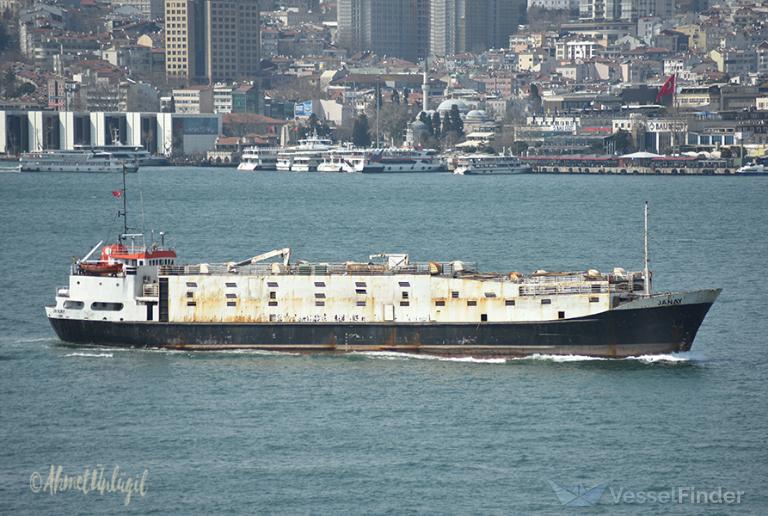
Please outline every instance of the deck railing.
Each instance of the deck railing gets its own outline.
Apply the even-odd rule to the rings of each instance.
[[[251,275],[300,275],[304,276],[319,275],[424,275],[437,274],[445,276],[453,276],[457,268],[454,262],[421,262],[393,268],[380,264],[352,263],[305,263],[293,264],[286,266],[279,263],[263,263],[240,266],[229,264],[203,264],[179,266],[160,266],[159,274],[163,276],[178,276],[203,274],[214,275],[228,275],[232,274]],[[461,269],[466,272],[476,270],[476,263],[462,262]]]

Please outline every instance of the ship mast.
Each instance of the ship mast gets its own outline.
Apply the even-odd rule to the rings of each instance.
[[[651,296],[651,282],[649,266],[649,253],[648,230],[648,203],[646,200],[644,208],[644,268],[643,272],[644,278],[644,296]]]
[[[119,214],[123,217],[124,227],[123,233],[119,240],[122,241],[125,237],[128,232],[127,215],[127,209],[126,186],[126,167],[124,161],[122,164],[122,174],[123,186],[122,190],[123,208],[122,212]]]

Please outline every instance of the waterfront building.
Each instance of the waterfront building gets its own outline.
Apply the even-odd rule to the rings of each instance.
[[[72,150],[77,146],[102,146],[111,144],[114,140],[128,146],[142,146],[151,153],[163,155],[200,154],[213,149],[217,137],[222,133],[222,117],[217,114],[194,114],[143,112],[96,112],[0,110],[0,155],[17,155],[24,152],[47,150]]]

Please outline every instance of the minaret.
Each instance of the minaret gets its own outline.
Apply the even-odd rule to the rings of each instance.
[[[428,68],[428,58],[425,57],[425,62],[424,67],[422,88],[423,102],[423,106],[422,108],[423,112],[427,112],[429,109],[429,91]]]

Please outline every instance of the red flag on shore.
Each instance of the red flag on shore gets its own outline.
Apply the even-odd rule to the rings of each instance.
[[[119,190],[114,190],[116,191],[112,191],[112,195],[116,198],[120,198],[122,194],[123,193]]]
[[[660,100],[664,97],[674,94],[676,89],[676,74],[673,74],[666,80],[660,89],[656,97],[656,103],[660,102]]]

